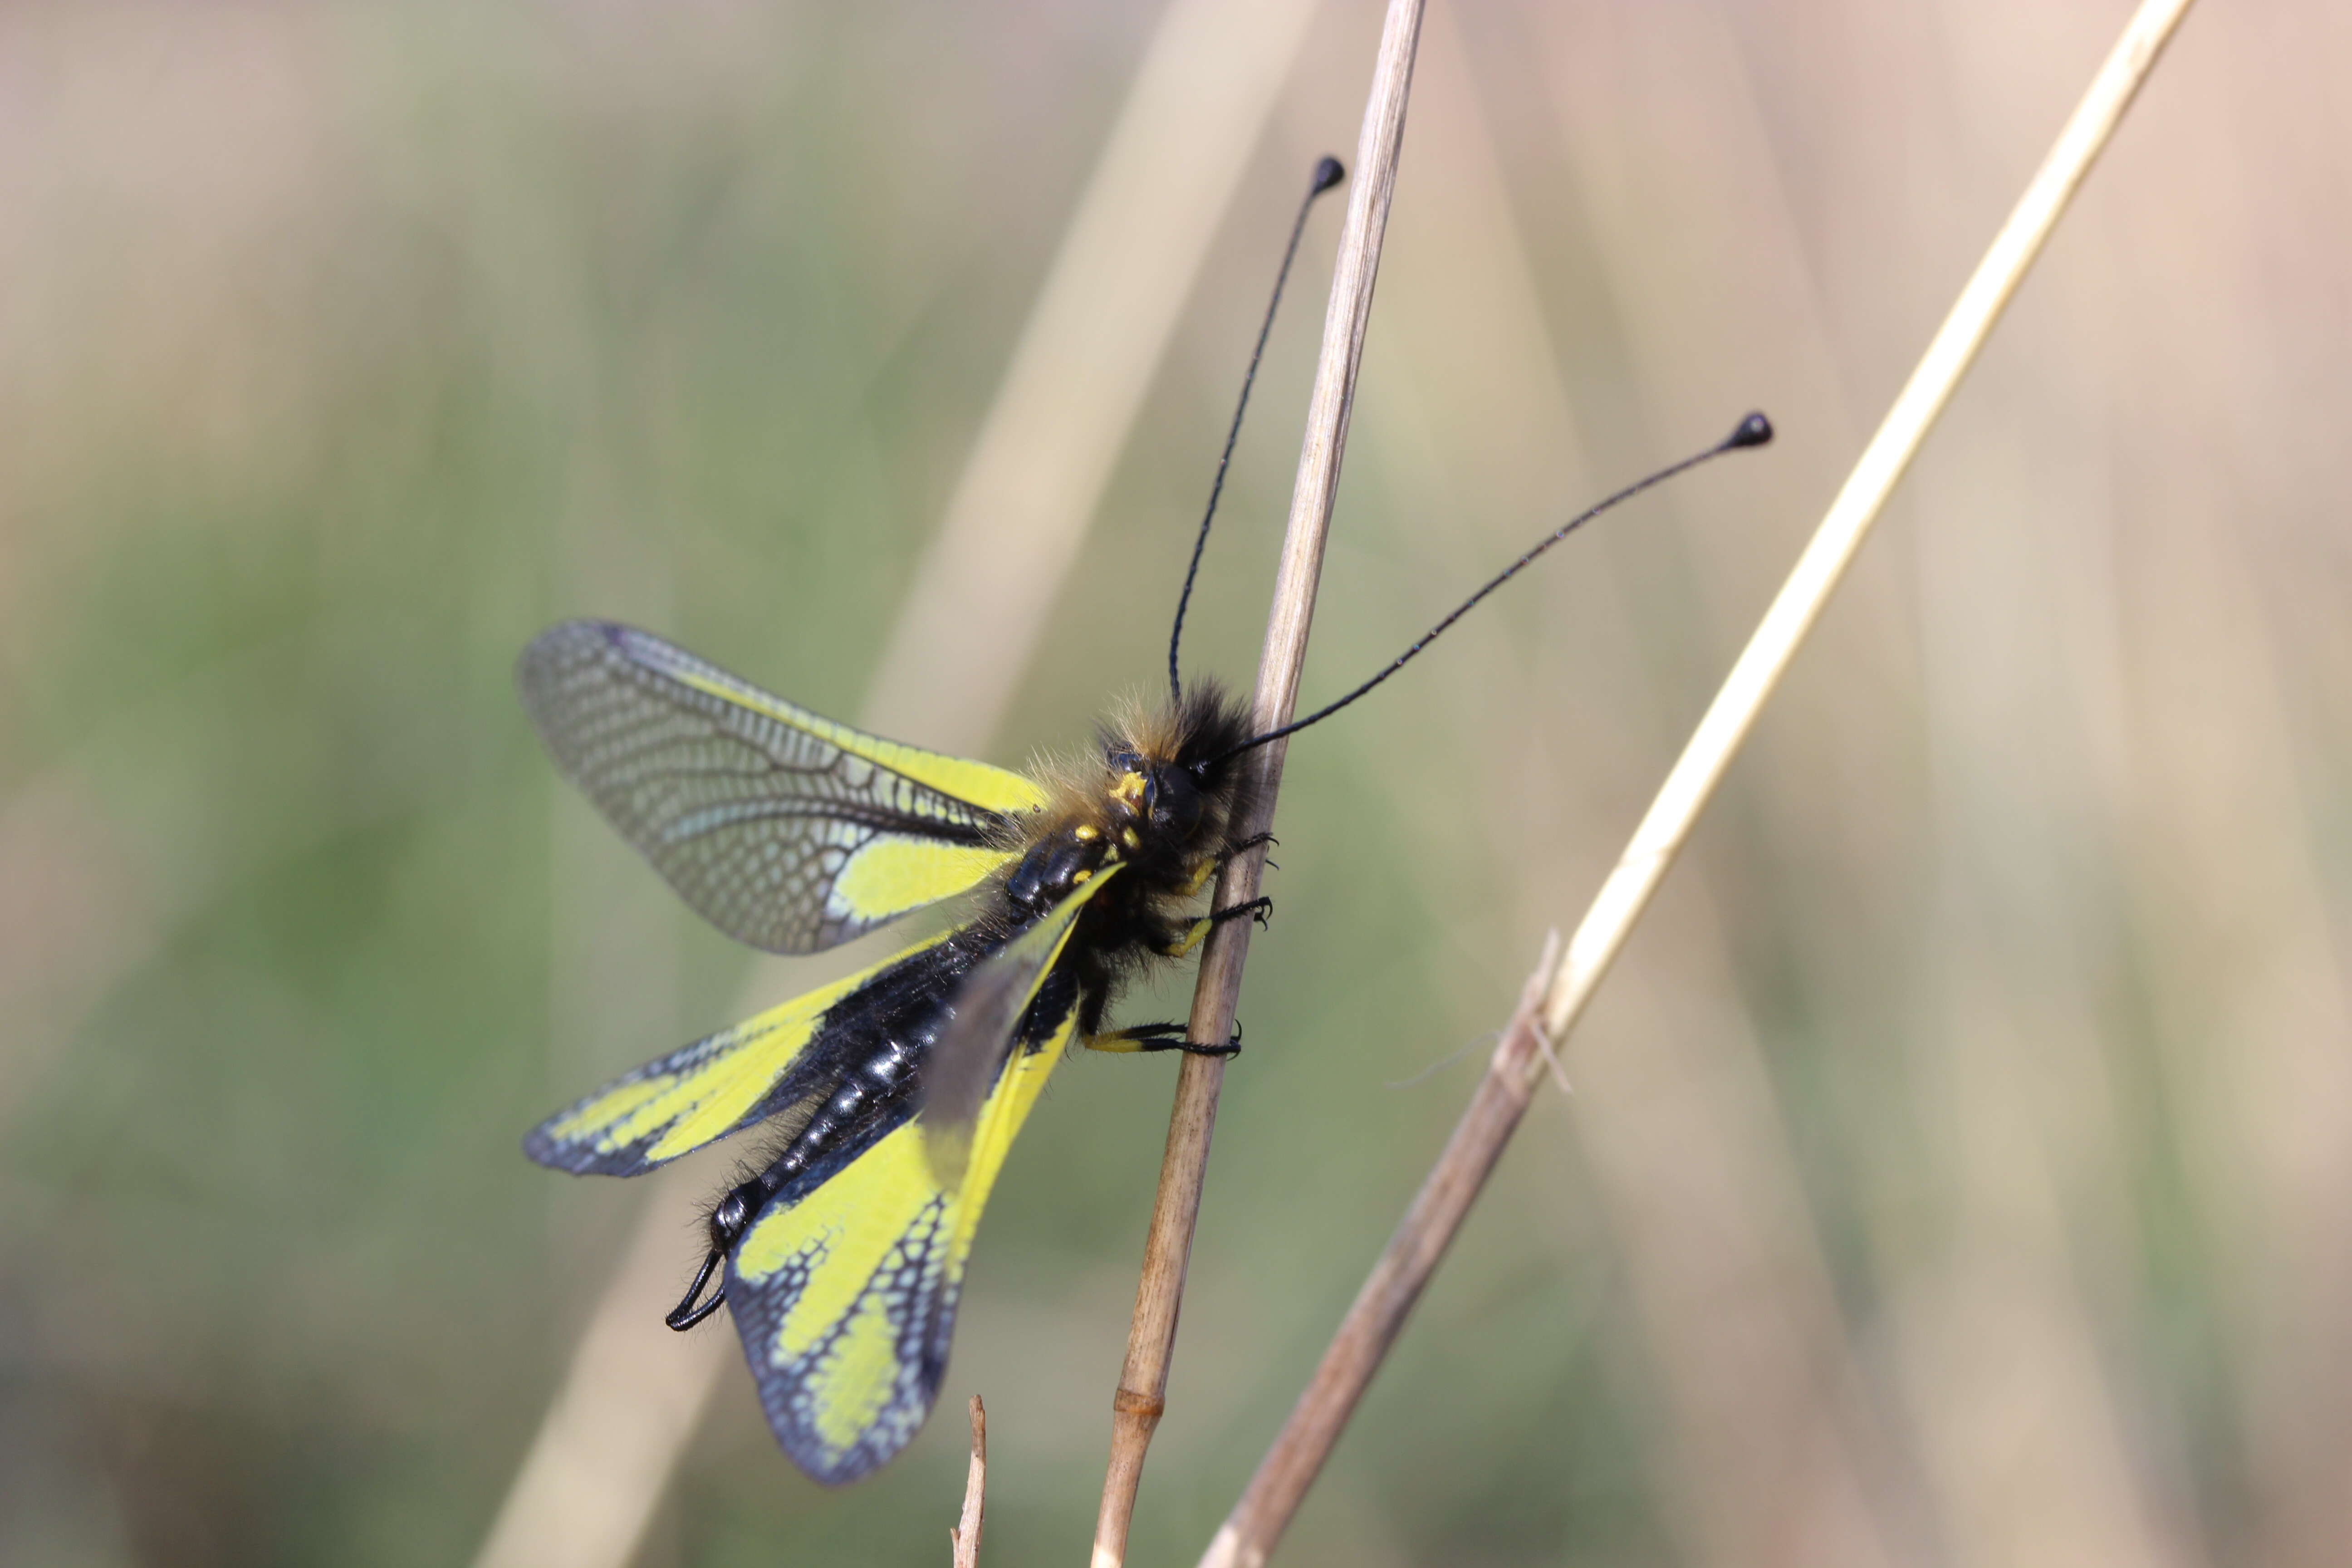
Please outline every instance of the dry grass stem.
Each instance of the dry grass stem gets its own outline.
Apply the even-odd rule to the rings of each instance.
[[[940,531],[918,567],[859,717],[866,726],[950,751],[979,750],[993,731],[1041,621],[1056,597],[1210,243],[1297,58],[1313,0],[1177,0],[1161,20],[986,416]],[[684,1275],[685,1209],[704,1195],[709,1176],[690,1167],[654,1180],[621,1267],[605,1288],[476,1561],[478,1568],[621,1568],[629,1562],[736,1342],[722,1329],[674,1336],[660,1325]],[[989,560],[1021,563],[1021,592],[997,594],[994,577],[953,570],[982,533]],[[766,1004],[777,989],[764,964],[747,987],[744,1012]]]
[[[952,1568],[977,1568],[984,1512],[986,1458],[986,1433],[984,1410],[981,1397],[975,1394],[969,1401],[971,1433],[971,1455],[960,1522],[950,1530]]]
[[[1262,1563],[1314,1479],[1539,1086],[1549,1050],[1541,1022],[1542,1007],[1561,958],[1561,943],[1553,931],[1465,1112],[1343,1321],[1281,1434],[1203,1558],[1202,1568],[1228,1568]]]
[[[1570,942],[1564,965],[1551,942],[1471,1104],[1341,1325],[1293,1413],[1202,1560],[1202,1568],[1259,1568],[1280,1538],[1522,1114],[1549,1051],[1580,1016],[1852,559],[2188,9],[2189,0],[2144,0],[2108,56],[1868,446],[1696,730]]]
[[[1572,1026],[1659,884],[1768,700],[1901,479],[2189,6],[2190,0],[2143,0],[1944,321],[1712,702],[1570,942],[1567,960],[1547,1003],[1545,1026],[1556,1041]]]
[[[1391,0],[1385,20],[1354,165],[1294,494],[1255,697],[1254,718],[1260,730],[1278,727],[1293,714],[1393,185],[1423,6],[1421,0]],[[1144,1458],[1161,1413],[1183,1286],[1224,1065],[1219,1058],[1187,1054],[1182,1060],[1120,1382],[1114,1397],[1112,1436],[1092,1559],[1095,1568],[1122,1563]],[[1192,1040],[1221,1041],[1231,1034],[1247,944],[1248,922],[1234,920],[1214,929],[1202,959],[1188,1030]],[[1230,860],[1217,882],[1215,907],[1234,907],[1257,897],[1263,849]],[[1247,753],[1244,765],[1258,769],[1262,820],[1244,826],[1253,833],[1268,826],[1286,746],[1278,741]]]

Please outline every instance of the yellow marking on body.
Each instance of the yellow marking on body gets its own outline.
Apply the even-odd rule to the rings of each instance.
[[[965,803],[1007,816],[1040,810],[1048,803],[1043,787],[1024,776],[979,762],[938,753],[870,735],[746,686],[683,669],[669,671],[680,683],[814,736],[849,754]]]
[[[1081,824],[1073,829],[1073,837],[1082,842],[1089,842],[1100,837],[1100,830],[1092,824]]]
[[[1120,840],[1124,847],[1131,850],[1139,847],[1140,840],[1136,830],[1132,827],[1122,830]]]
[[[827,912],[836,918],[878,924],[911,910],[968,890],[1013,858],[1006,852],[991,847],[961,845],[887,833],[873,839],[850,857],[835,881],[827,899]]]
[[[1129,771],[1109,790],[1110,799],[1131,807],[1140,805],[1145,784],[1144,775]]]
[[[1074,886],[1082,884],[1091,879],[1095,873],[1087,869],[1080,869],[1073,873],[1072,881]]]
[[[889,1402],[898,1386],[898,1330],[880,1300],[864,1305],[835,1342],[817,1380],[820,1395],[814,1402],[813,1424],[820,1438],[841,1451],[852,1447]]]

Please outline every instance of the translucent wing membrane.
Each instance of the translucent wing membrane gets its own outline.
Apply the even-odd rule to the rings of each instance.
[[[647,633],[611,623],[575,620],[544,632],[521,655],[517,674],[526,709],[561,768],[693,908],[736,939],[774,952],[809,952],[839,944],[921,905],[969,889],[1005,860],[991,838],[1000,822],[1044,805],[1040,787],[1017,773],[869,736],[771,695]]]
[[[730,1258],[727,1297],[768,1417],[782,1446],[811,1476],[833,1485],[855,1479],[893,1458],[922,1426],[944,1372],[965,1265],[982,1209],[1011,1144],[1069,1041],[1077,1019],[1077,987],[1052,973],[1080,909],[1108,876],[1095,880],[973,971],[957,994],[956,1017],[933,1057],[934,1068],[951,1047],[982,1064],[970,1105],[945,1118],[934,1079],[920,1119],[899,1121],[844,1167],[780,1189]],[[957,1152],[943,1163],[937,1143],[942,1130]]]

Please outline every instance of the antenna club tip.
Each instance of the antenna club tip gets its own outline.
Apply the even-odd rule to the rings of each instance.
[[[1311,194],[1318,195],[1335,187],[1346,178],[1345,167],[1337,157],[1327,154],[1319,160],[1313,173]]]
[[[1767,416],[1759,410],[1747,415],[1723,444],[1724,449],[1737,449],[1765,446],[1774,438],[1774,429]]]

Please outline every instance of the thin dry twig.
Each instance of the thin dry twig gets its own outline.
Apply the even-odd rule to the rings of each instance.
[[[1590,1000],[1867,533],[2187,11],[2190,0],[2143,0],[1948,316],[1715,699],[1571,940],[1559,969],[1554,939],[1467,1110],[1337,1332],[1293,1413],[1202,1559],[1201,1568],[1260,1568],[1289,1522],[1526,1108],[1550,1044],[1563,1038]]]
[[[1404,114],[1423,9],[1423,0],[1391,0],[1378,52],[1336,264],[1298,472],[1255,691],[1253,720],[1261,731],[1280,727],[1293,715],[1402,142]],[[1224,1066],[1222,1058],[1187,1053],[1181,1064],[1120,1383],[1113,1399],[1113,1431],[1092,1559],[1094,1568],[1117,1568],[1123,1561],[1145,1454],[1161,1414],[1185,1275]],[[1189,1025],[1189,1038],[1217,1042],[1230,1037],[1248,940],[1247,921],[1218,925],[1205,945]],[[1263,848],[1230,860],[1216,883],[1215,907],[1233,908],[1256,898],[1264,859]],[[1255,768],[1260,820],[1244,826],[1251,834],[1267,827],[1286,747],[1279,740],[1247,753],[1242,765]]]
[[[981,1397],[975,1394],[970,1398],[971,1455],[960,1523],[950,1530],[952,1568],[977,1568],[984,1510],[986,1457],[986,1436],[984,1410]]]

